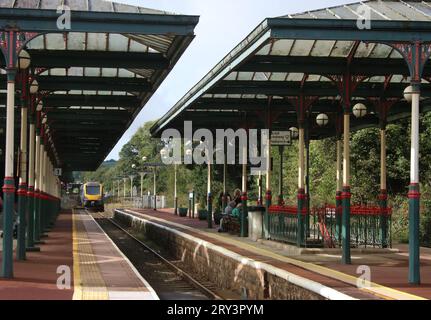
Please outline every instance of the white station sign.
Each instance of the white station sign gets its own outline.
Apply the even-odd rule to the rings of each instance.
[[[271,136],[271,145],[274,146],[287,146],[291,145],[292,141],[291,131],[272,131]]]

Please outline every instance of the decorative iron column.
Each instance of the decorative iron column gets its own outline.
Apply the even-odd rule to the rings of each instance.
[[[342,200],[342,263],[347,264],[351,264],[350,243],[350,202],[351,198],[350,185],[350,98],[344,100],[344,109],[343,124],[344,132],[343,139],[344,137],[343,146],[343,177]]]
[[[410,183],[408,196],[409,198],[409,274],[409,282],[413,284],[420,284],[420,241],[419,237],[420,213],[420,199],[419,176],[419,119],[420,83],[412,82],[412,101],[411,124],[411,149],[410,172]]]
[[[247,145],[243,145],[242,156],[242,194],[241,199],[242,203],[242,207],[240,219],[240,237],[247,237],[248,235],[248,231],[246,221],[247,221],[248,211],[248,207],[247,209],[248,203],[247,199],[248,201],[247,191],[248,193],[247,184],[247,164],[248,160],[247,149]]]
[[[154,179],[153,183],[154,191],[153,189],[154,195],[154,211],[157,211],[157,171],[155,166],[154,168]]]
[[[409,284],[420,284],[420,241],[419,236],[420,214],[419,159],[419,135],[420,87],[422,80],[422,76],[425,64],[428,62],[431,55],[431,44],[417,40],[410,42],[395,43],[389,44],[403,56],[409,68],[411,79],[411,92],[405,93],[405,97],[408,101],[411,100],[412,109],[411,114],[411,148],[410,171],[410,183],[408,196],[409,198]]]
[[[27,250],[29,251],[34,250],[34,239],[35,241],[34,232],[34,224],[35,220],[34,211],[34,204],[35,200],[34,197],[35,175],[35,125],[33,116],[30,116],[29,135],[29,169],[28,180],[27,203],[27,219],[28,223],[27,230]]]
[[[305,160],[304,156],[305,142],[305,138],[304,127],[303,122],[300,121],[299,125],[298,140],[299,138],[298,145],[298,182],[297,205],[297,247],[304,245],[305,241],[304,226],[304,218],[302,213],[305,205],[305,196],[304,179],[305,181],[304,168]]]
[[[388,248],[388,240],[387,238],[388,228],[387,221],[388,223],[387,214],[387,201],[388,197],[387,192],[387,179],[386,156],[386,125],[385,121],[381,121],[380,128],[380,165],[380,188],[379,203],[381,211],[380,214],[380,227],[382,248]]]
[[[16,72],[17,52],[16,48],[17,44],[17,34],[13,31],[2,33],[2,36],[6,38],[2,40],[2,44],[3,54],[6,60],[7,90],[6,121],[6,140],[5,163],[5,175],[3,189],[3,240],[2,263],[2,278],[13,278],[13,217],[15,197],[14,162],[14,148],[15,100],[15,80]]]
[[[27,203],[26,205],[27,197],[27,135],[28,111],[27,107],[28,101],[28,93],[27,89],[28,79],[28,72],[23,70],[20,72],[21,84],[21,121],[20,140],[19,179],[19,185],[17,194],[18,198],[18,214],[19,218],[18,231],[16,256],[17,260],[26,260],[26,231],[27,219],[26,215]]]
[[[222,204],[222,208],[221,209],[223,213],[228,204],[227,203],[227,154],[226,150],[224,153],[223,172],[223,191]]]
[[[123,196],[125,202],[126,199],[126,188],[127,178],[123,178]]]
[[[211,177],[212,179],[211,172],[211,161],[212,160],[208,159],[207,170],[207,216],[208,228],[211,229],[212,229],[212,194]]]
[[[133,188],[134,176],[132,175],[130,176],[131,184],[131,188],[130,193],[132,201],[133,199]]]
[[[337,136],[336,147],[336,200],[335,204],[336,228],[336,232],[338,239],[339,244],[341,243],[342,217],[342,188],[343,184],[342,171],[343,171],[342,166],[343,162],[342,157],[342,140],[341,136]]]
[[[284,204],[283,193],[283,162],[284,150],[284,146],[280,146],[278,147],[279,151],[279,155],[280,159],[279,164],[279,177],[278,182],[279,186],[278,195],[278,205],[282,205]]]
[[[175,162],[174,167],[174,214],[177,215],[178,215],[178,204],[177,187],[177,165]]]
[[[34,209],[33,213],[34,217],[34,239],[36,244],[41,242],[40,241],[40,196],[41,180],[40,167],[41,155],[40,157],[41,147],[41,139],[39,131],[40,119],[40,112],[38,112],[37,117],[37,121],[38,127],[36,131],[35,144],[35,182],[34,205]]]
[[[266,186],[265,203],[264,226],[263,231],[263,235],[262,235],[265,239],[269,239],[270,238],[269,229],[269,212],[271,205],[272,200],[271,183],[271,170],[272,172],[271,163],[271,137],[269,133],[268,132],[267,143],[265,150],[266,166],[267,166],[266,171]]]

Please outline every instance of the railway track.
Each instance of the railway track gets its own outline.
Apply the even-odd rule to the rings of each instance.
[[[162,256],[155,247],[156,245],[147,241],[140,240],[104,213],[84,211],[88,214],[91,214],[99,225],[112,240],[127,257],[139,272],[153,288],[162,300],[223,300],[223,298],[216,293],[213,285],[205,280],[196,279],[173,263],[167,256]]]

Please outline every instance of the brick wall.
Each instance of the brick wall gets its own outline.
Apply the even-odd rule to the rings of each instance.
[[[248,259],[240,262],[235,258],[206,246],[206,242],[195,238],[190,240],[188,236],[181,235],[171,231],[164,227],[153,223],[146,220],[134,218],[116,211],[114,217],[119,222],[123,225],[133,228],[134,232],[144,233],[147,238],[153,241],[157,241],[158,245],[169,251],[176,259],[181,260],[185,268],[191,275],[198,274],[200,278],[205,278],[222,290],[229,290],[235,292],[240,295],[246,290],[248,298],[253,300],[272,299],[289,300],[302,299],[311,300],[323,298],[317,294],[293,284],[284,279],[259,268],[260,267]]]

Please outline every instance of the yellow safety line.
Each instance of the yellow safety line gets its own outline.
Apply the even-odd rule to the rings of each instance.
[[[80,256],[79,238],[76,223],[75,213],[73,209],[73,247],[74,269],[74,285],[75,289],[73,297],[73,300],[109,300],[109,295],[107,287],[102,275],[100,273],[99,266],[96,261],[91,261],[91,258],[87,257],[93,257],[92,248],[90,243],[85,244],[88,247],[83,247],[80,249],[84,250],[84,255],[90,260],[81,262]],[[83,284],[84,280],[81,274],[81,263],[88,265],[86,266],[94,264],[94,266],[91,270],[86,270],[90,277],[99,276],[99,281],[103,282],[103,284],[96,287],[90,286]],[[91,251],[90,253],[85,253],[85,248]]]
[[[72,210],[72,224],[73,228],[72,232],[73,238],[73,265],[74,285],[74,289],[73,300],[82,300],[83,295],[82,288],[82,284],[80,270],[79,257],[78,246],[77,235],[75,217],[75,212],[73,208]]]
[[[235,243],[238,247],[252,251],[268,257],[283,261],[310,271],[335,279],[356,287],[358,278],[336,270],[331,269],[308,262],[304,262],[299,260],[280,255],[266,249],[259,248],[231,238],[227,238],[219,235],[203,231],[187,226],[144,214],[139,212],[135,212],[151,219],[157,220],[181,228],[192,231],[205,236],[231,244]],[[357,288],[360,290],[371,293],[386,299],[407,300],[428,300],[428,299],[391,288],[370,281],[368,288]]]

